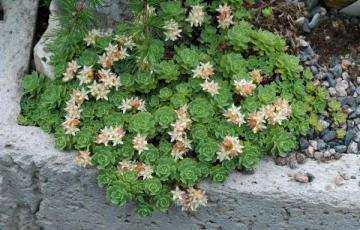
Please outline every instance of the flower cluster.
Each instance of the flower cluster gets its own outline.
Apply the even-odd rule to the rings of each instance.
[[[80,124],[80,115],[82,111],[80,107],[84,102],[84,101],[89,99],[87,94],[89,93],[83,89],[75,89],[77,90],[73,90],[70,100],[66,102],[66,105],[64,109],[66,112],[65,120],[62,124],[65,130],[65,134],[70,134],[74,136],[80,129],[79,130]]]
[[[122,127],[106,127],[100,130],[102,131],[96,136],[96,143],[99,144],[103,144],[106,146],[108,146],[109,142],[112,142],[112,145],[115,146],[121,144],[123,144],[123,139],[125,135],[126,132],[125,131]]]
[[[222,5],[220,5],[217,10],[219,13],[219,15],[217,17],[219,25],[217,26],[224,29],[230,27],[233,23],[234,25],[233,19],[232,10],[230,6],[226,4]]]
[[[148,144],[146,138],[146,137],[139,134],[136,136],[135,136],[132,142],[133,146],[134,149],[138,151],[139,155],[140,154],[144,151],[150,149],[148,148]]]
[[[237,156],[242,153],[244,147],[240,144],[239,138],[237,137],[226,136],[221,144],[218,152],[217,153],[217,159],[219,159],[219,161],[229,160]]]
[[[257,133],[258,131],[266,128],[265,124],[266,120],[269,124],[274,125],[278,124],[281,125],[284,120],[288,120],[291,114],[292,110],[287,100],[283,99],[280,98],[275,101],[274,104],[263,106],[259,111],[255,112],[252,113],[248,115],[248,126],[252,129],[254,133]]]
[[[193,187],[189,188],[185,191],[180,190],[178,186],[172,191],[173,197],[173,201],[174,201],[176,205],[182,206],[182,210],[185,211],[195,211],[201,206],[206,206],[208,199],[206,194],[204,190],[198,189],[193,188]]]
[[[137,97],[131,97],[133,98],[123,99],[121,104],[118,108],[125,114],[126,112],[137,111],[142,111],[142,112],[146,111],[145,102],[144,100],[140,99]]]
[[[252,95],[255,89],[256,89],[256,85],[254,84],[252,80],[248,81],[247,81],[243,79],[239,80],[234,80],[234,82],[235,92],[241,95],[242,96],[248,96]]]
[[[137,175],[143,179],[143,180],[152,178],[153,170],[153,169],[150,165],[144,164],[140,162],[136,161],[130,161],[124,160],[120,162],[119,163],[117,167],[117,172],[121,175],[122,175],[126,172],[127,172],[131,171],[136,172]]]
[[[97,37],[101,37],[101,32],[99,30],[95,29],[94,29],[90,31],[87,36],[83,39],[86,43],[87,46],[95,45]]]
[[[75,159],[76,163],[81,167],[86,167],[87,165],[91,165],[91,155],[90,157],[91,153],[88,151],[79,151]]]
[[[66,82],[67,81],[69,81],[73,79],[78,71],[78,70],[80,67],[74,59],[73,61],[69,62],[66,69],[65,74],[64,72],[62,80]]]
[[[243,124],[245,123],[245,116],[241,113],[240,108],[242,107],[237,107],[233,104],[232,103],[231,107],[224,111],[223,116],[226,117],[228,122],[238,125],[239,127]]]
[[[189,116],[188,111],[187,112],[188,108],[187,105],[184,105],[177,110],[176,109],[177,118],[176,122],[170,125],[174,128],[173,129],[169,134],[171,138],[171,142],[176,142],[173,146],[171,151],[171,155],[177,160],[179,159],[183,159],[183,158],[186,153],[192,149],[191,146],[191,141],[187,139],[186,130],[187,130],[191,129],[192,125],[192,121]]]
[[[104,68],[111,68],[115,62],[120,61],[118,60],[123,60],[130,55],[127,52],[127,48],[123,47],[120,47],[119,49],[118,45],[109,44],[109,46],[104,50],[107,51],[100,56],[99,57],[98,63]]]
[[[171,20],[167,22],[163,28],[166,30],[164,33],[166,37],[165,41],[169,40],[174,41],[175,41],[182,36],[181,35],[182,30],[180,28],[178,23],[173,19],[171,19]]]
[[[195,6],[191,6],[191,9],[188,17],[186,20],[190,23],[191,27],[201,27],[204,20],[205,13],[204,11],[204,7],[199,5],[193,5]]]

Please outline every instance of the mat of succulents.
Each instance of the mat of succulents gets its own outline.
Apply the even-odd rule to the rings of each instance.
[[[173,205],[180,206],[183,211],[194,211],[208,203],[207,193],[196,185],[203,180],[210,180],[216,183],[223,183],[229,174],[235,170],[252,172],[263,155],[287,156],[289,152],[298,149],[298,138],[312,128],[316,129],[320,126],[317,116],[326,106],[327,90],[314,84],[311,70],[301,67],[299,58],[288,53],[286,43],[282,37],[266,30],[256,28],[250,24],[251,14],[244,7],[241,0],[216,1],[164,1],[160,0],[144,1],[135,0],[130,4],[133,14],[132,19],[118,25],[113,32],[100,31],[93,28],[89,30],[60,34],[50,48],[54,53],[52,61],[56,70],[56,79],[48,79],[34,72],[22,79],[23,97],[21,103],[21,113],[18,119],[20,124],[38,126],[50,133],[54,133],[56,146],[60,149],[79,151],[76,160],[80,166],[98,168],[98,184],[107,191],[107,199],[120,206],[128,202],[135,202],[139,216],[148,216],[155,211],[165,212]],[[64,7],[72,7],[73,12],[79,12],[79,1],[62,0]],[[70,39],[72,46],[60,49],[58,44],[64,44],[65,38]],[[333,108],[339,106],[334,102]]]

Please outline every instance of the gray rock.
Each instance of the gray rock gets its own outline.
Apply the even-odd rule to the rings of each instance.
[[[309,23],[309,28],[311,29],[315,28],[318,24],[320,20],[320,13],[316,13],[312,18],[310,22]]]
[[[354,119],[360,117],[360,105],[358,106],[357,106],[356,110],[351,113],[348,118],[350,119]]]
[[[302,26],[307,19],[304,17],[303,16],[299,17],[299,18],[295,20],[295,24],[299,26]]]
[[[329,84],[331,87],[335,87],[336,83],[335,79],[333,75],[334,74],[328,73],[326,75],[326,79]]]
[[[302,26],[302,28],[303,32],[308,33],[312,32],[311,31],[311,28],[309,26],[309,21],[307,20],[305,20]]]
[[[301,137],[299,140],[300,148],[302,150],[304,150],[308,148],[309,147],[309,143],[308,140],[304,139],[306,138]]]
[[[311,67],[310,65],[310,68],[313,74],[317,74],[318,72],[318,68],[316,66],[312,65]]]
[[[336,131],[334,130],[327,130],[322,137],[322,140],[326,142],[328,142],[336,138]],[[319,141],[318,144],[319,146]]]
[[[354,139],[355,135],[355,134],[354,132],[350,130],[350,131],[347,132],[344,140],[345,145],[348,146],[353,139]]]
[[[348,153],[352,153],[356,154],[360,153],[358,151],[358,143],[357,143],[354,141],[352,141],[349,145],[347,151]]]
[[[342,74],[342,70],[343,72],[341,64],[337,64],[337,66],[336,64],[333,70],[333,72],[336,78],[340,78]]]
[[[338,97],[337,99],[341,102],[343,106],[346,105],[353,107],[357,106],[356,105],[356,98],[351,96],[347,96],[345,97]]]
[[[336,145],[338,146],[334,146],[335,151],[339,153],[345,153],[347,150],[347,146],[345,145]]]
[[[347,80],[342,80],[338,83],[337,83],[335,88],[337,92],[337,95],[340,96],[347,96],[347,94],[346,90],[348,89],[349,85],[349,84]]]
[[[328,90],[331,97],[337,96],[336,95],[336,89],[333,87],[329,87]]]

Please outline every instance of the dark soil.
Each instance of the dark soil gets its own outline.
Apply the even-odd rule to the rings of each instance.
[[[310,42],[311,46],[319,56],[318,63],[321,64],[327,65],[327,63],[332,63],[332,59],[344,55],[349,54],[353,57],[360,56],[360,26],[358,20],[338,13],[333,11],[327,14],[310,33],[304,33],[295,23],[296,19],[303,15],[305,11],[305,5],[301,3],[290,4],[285,0],[272,1],[262,1],[258,2],[254,5],[249,7],[256,12],[252,20],[252,24],[259,28],[266,29],[282,35],[286,38],[287,43],[290,48],[290,52],[294,54],[298,54],[298,45],[295,39],[300,36],[304,36],[306,41]],[[266,7],[271,7],[274,15],[270,18],[265,18],[260,11]]]
[[[317,27],[311,31],[311,33],[307,36],[307,40],[308,40],[319,55],[319,63],[324,64],[332,61],[333,58],[348,54],[350,54],[353,58],[360,54],[360,30],[359,23],[355,24],[353,20],[346,16],[342,15],[337,15],[337,17],[328,17],[321,21]]]

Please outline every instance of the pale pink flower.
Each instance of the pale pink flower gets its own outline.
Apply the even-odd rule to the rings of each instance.
[[[208,93],[212,96],[213,96],[219,93],[220,86],[219,88],[218,82],[217,84],[216,82],[212,80],[212,81],[205,80],[204,83],[200,84],[200,87],[201,85],[203,91]]]
[[[126,112],[133,111],[139,111],[143,112],[146,111],[145,102],[144,100],[140,99],[137,97],[133,97],[129,99],[123,99],[121,104],[118,108],[123,111],[124,115]]]
[[[197,66],[195,70],[191,71],[193,72],[193,77],[195,78],[199,78],[205,80],[209,79],[214,73],[214,71],[213,66],[209,63],[211,62],[206,62],[208,63],[201,63]]]
[[[96,136],[96,143],[99,144],[105,144],[103,145],[107,146],[111,139],[111,136],[112,132],[111,128],[106,127],[102,129],[101,129],[100,133]]]
[[[175,160],[183,159],[184,155],[189,152],[192,148],[191,145],[191,141],[185,138],[184,137],[183,141],[178,141],[173,145],[171,153],[171,156],[174,157]]]
[[[81,129],[79,129],[80,124],[80,120],[77,118],[66,117],[64,122],[62,124],[65,130],[65,134],[69,134],[75,136],[76,132],[77,132]]]
[[[244,148],[240,143],[239,138],[237,137],[226,136],[223,141],[219,148],[219,150],[217,153],[217,159],[221,160],[219,161],[221,162],[225,160],[229,160],[232,158],[237,156],[243,152],[243,148]]]
[[[107,96],[110,91],[103,83],[98,83],[94,81],[92,85],[88,86],[90,92],[92,96],[96,98],[96,100],[105,99],[103,100],[108,100],[108,98]]]
[[[85,167],[88,165],[91,165],[91,161],[90,152],[88,151],[79,151],[77,156],[76,156],[75,160],[78,166]]]
[[[147,137],[142,136],[139,134],[135,137],[134,138],[132,142],[133,146],[134,149],[138,151],[139,155],[144,151],[150,149],[146,146],[148,145],[146,138]]]
[[[265,116],[264,112],[260,111],[256,112],[254,112],[249,114],[248,117],[248,125],[252,130],[255,133],[266,128],[265,123]]]
[[[227,121],[231,123],[236,124],[240,127],[241,125],[245,123],[245,116],[241,113],[240,108],[241,107],[236,107],[233,103],[232,106],[226,110],[224,111],[223,116],[227,118]]]
[[[179,37],[180,39],[181,35],[182,29],[180,29],[179,25],[175,20],[171,19],[170,21],[166,22],[165,26],[163,27],[166,31],[164,33],[166,37],[165,36],[165,41],[171,40],[172,41],[176,41]]]
[[[113,143],[113,146],[115,146],[119,144],[123,144],[123,142],[122,140],[126,133],[124,129],[121,127],[114,127],[116,128],[110,127],[110,139]]]
[[[252,80],[248,81],[247,81],[243,79],[241,80],[234,80],[235,92],[243,96],[248,96],[252,95],[253,92],[256,88],[256,86],[257,85],[253,84]]]
[[[193,5],[195,6],[191,6],[191,9],[188,18],[185,20],[188,21],[190,23],[191,27],[197,27],[202,26],[202,24],[204,21],[205,14],[204,7],[199,5]]]
[[[217,10],[219,13],[218,17],[217,15],[218,23],[219,23],[218,27],[223,28],[223,29],[226,28],[230,27],[230,25],[234,24],[233,19],[232,11],[231,7],[226,4],[222,5],[219,5],[218,9]]]

